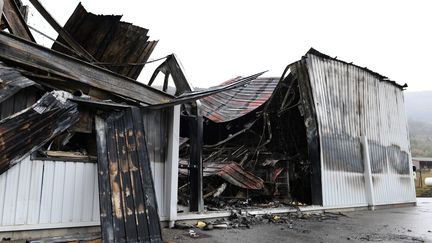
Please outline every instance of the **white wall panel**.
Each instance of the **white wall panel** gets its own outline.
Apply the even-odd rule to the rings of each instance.
[[[93,163],[88,163],[57,161],[42,161],[26,158],[0,176],[0,231],[8,231],[16,229],[59,228],[57,227],[78,226],[97,225],[99,222],[99,209],[97,179],[96,168],[97,164]]]
[[[98,225],[100,221],[97,164],[93,163],[42,160],[32,160],[26,158],[0,176],[0,232],[4,231],[47,228],[56,228]],[[165,191],[166,175],[171,170],[166,167],[168,155],[167,150],[170,139],[178,139],[178,131],[175,132],[175,137],[169,139],[167,134],[171,131],[170,127],[173,112],[171,108],[160,111],[147,111],[143,118],[146,131],[146,136],[153,177],[158,205],[160,220],[169,218],[170,205],[166,198],[172,194]],[[178,167],[177,162],[173,166]]]
[[[376,196],[376,204],[415,202],[415,194],[410,157],[410,148],[403,94],[401,89],[377,74],[353,65],[330,58],[308,53],[306,59],[310,84],[317,117],[320,145],[323,206],[354,206],[367,204],[364,179],[364,170],[362,148],[360,138],[365,135],[368,140],[373,179],[373,191]]]

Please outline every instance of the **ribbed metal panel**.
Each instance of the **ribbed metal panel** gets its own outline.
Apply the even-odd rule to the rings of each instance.
[[[399,86],[382,80],[382,77],[377,74],[350,64],[321,56],[308,53],[306,59],[319,128],[321,155],[323,206],[353,205],[351,206],[367,205],[367,199],[365,189],[361,136],[365,136],[368,138],[373,179],[373,186],[377,204],[409,202],[415,201],[414,187],[410,172],[409,151],[409,142],[402,91]]]
[[[19,163],[0,176],[0,231],[9,231],[17,227],[17,229],[24,229],[23,226],[27,226],[33,228],[39,228],[70,226],[85,226],[98,224],[99,220],[99,210],[98,189],[95,163],[68,162],[58,161],[47,161],[31,160],[27,157]]]
[[[31,160],[27,157],[16,165],[0,176],[0,232],[13,230],[72,227],[81,226],[98,225],[100,221],[97,169],[97,163],[91,163],[42,160]],[[164,221],[168,216],[165,188],[166,158],[168,138],[168,125],[171,118],[171,108],[161,110],[150,110],[144,111],[143,120],[145,125],[147,145],[151,164],[160,218]]]
[[[204,116],[215,122],[226,122],[240,117],[258,108],[266,102],[271,96],[279,81],[279,78],[264,78],[260,77],[253,80],[247,85],[238,87],[233,89],[218,93],[201,99],[203,117]],[[222,85],[226,85],[233,82],[238,81],[239,77],[223,83]]]
[[[167,157],[168,137],[170,113],[171,109],[159,109],[157,110],[147,110],[143,111],[143,120],[148,152],[151,165],[153,178],[158,206],[158,212],[161,219],[168,217],[166,208],[168,208],[165,191],[165,178],[166,170],[165,166]]]

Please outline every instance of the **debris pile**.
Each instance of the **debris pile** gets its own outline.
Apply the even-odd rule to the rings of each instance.
[[[97,15],[87,12],[80,3],[64,27],[60,26],[38,0],[29,1],[58,34],[51,49],[37,44],[26,22],[27,9],[19,1],[5,0],[0,28],[9,30],[0,32],[0,138],[2,142],[0,152],[0,175],[28,156],[42,160],[98,163],[99,204],[103,242],[161,242],[160,222],[150,162],[150,157],[156,155],[161,156],[161,147],[166,147],[168,126],[157,121],[152,114],[171,111],[172,106],[182,104],[191,111],[195,100],[244,85],[262,74],[262,72],[223,86],[197,92],[192,91],[173,54],[156,60],[165,60],[158,68],[147,85],[136,80],[158,42],[149,40],[148,30],[120,20],[122,16],[110,15]],[[165,83],[162,91],[150,86],[160,71],[165,74]],[[166,92],[170,74],[174,80],[176,92],[172,95]],[[146,142],[146,138],[157,140],[158,144]],[[33,31],[46,37],[43,33],[32,27]],[[161,133],[145,133],[156,130]]]
[[[280,205],[286,206],[311,203],[309,176],[311,169],[307,159],[306,132],[301,112],[299,88],[297,82],[289,76],[285,78],[258,78],[250,82],[247,86],[234,89],[201,99],[202,113],[204,117],[202,154],[203,162],[203,199],[207,210],[212,210],[249,207],[276,207]],[[190,192],[187,186],[191,183],[188,177],[189,166],[188,161],[191,154],[186,123],[182,119],[181,134],[185,139],[180,148],[180,155],[182,159],[179,164],[179,202],[184,205],[188,205]],[[225,83],[235,82],[236,78]]]
[[[298,226],[297,224],[303,221],[318,221],[318,222],[330,220],[337,220],[341,217],[349,217],[342,213],[333,213],[329,212],[319,213],[306,213],[299,210],[295,212],[282,214],[266,214],[260,215],[250,214],[244,210],[232,210],[230,217],[212,220],[198,221],[194,224],[188,224],[184,222],[176,222],[175,228],[183,230],[187,230],[187,234],[192,238],[196,238],[200,237],[203,231],[220,229],[250,229],[257,225],[264,224],[273,224],[283,226],[284,228],[297,230]]]

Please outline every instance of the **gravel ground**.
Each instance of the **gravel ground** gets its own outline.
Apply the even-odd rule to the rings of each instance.
[[[194,238],[189,235],[189,229],[164,229],[163,232],[165,242],[176,242],[180,243],[187,242],[197,243],[248,242],[246,243],[258,242],[262,243],[267,242],[373,242],[432,242],[432,198],[419,198],[417,207],[406,207],[400,208],[382,209],[374,211],[363,211],[347,212],[340,215],[329,215],[330,217],[325,216],[313,215],[309,217],[290,217],[282,215],[281,219],[276,221],[271,218],[266,217],[258,222],[252,223],[249,228],[245,227],[226,229],[201,230],[196,228],[192,229],[197,233],[198,237]]]

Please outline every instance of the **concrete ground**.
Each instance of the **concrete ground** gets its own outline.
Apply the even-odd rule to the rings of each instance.
[[[264,243],[287,242],[363,242],[367,241],[374,242],[432,242],[432,198],[418,198],[418,203],[416,207],[407,207],[399,208],[381,209],[374,211],[364,211],[344,212],[343,215],[320,221],[315,218],[307,219],[296,219],[289,222],[277,223],[270,223],[266,222],[256,225],[252,225],[250,229],[245,228],[227,229],[215,229],[206,231],[197,229],[192,229],[200,236],[196,238],[189,237],[189,229],[164,229],[163,232],[165,242],[219,243],[226,242],[245,242],[249,243],[256,242]]]

